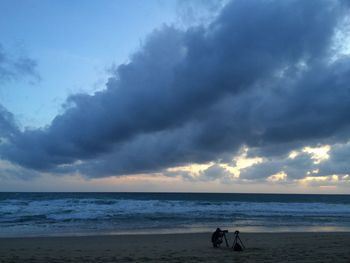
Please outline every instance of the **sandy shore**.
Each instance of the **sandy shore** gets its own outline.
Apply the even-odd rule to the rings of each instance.
[[[103,236],[73,237],[12,238],[0,238],[0,262],[107,262],[345,262],[350,263],[350,233],[241,233],[241,238],[247,248],[244,252],[235,252],[227,248],[213,249],[210,243],[210,233],[202,233],[198,234],[175,234],[153,235]],[[230,234],[229,239],[231,244],[234,238]]]

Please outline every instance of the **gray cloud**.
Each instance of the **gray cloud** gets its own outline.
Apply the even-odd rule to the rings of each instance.
[[[18,135],[18,130],[17,125],[14,118],[13,114],[8,111],[1,105],[0,106],[0,139],[3,138],[9,138],[14,137]]]
[[[288,176],[288,180],[300,179],[304,178],[307,174],[308,171],[316,170],[317,165],[315,165],[310,157],[307,154],[303,153],[293,159],[291,159],[286,156],[275,157],[264,161],[263,163],[256,164],[252,166],[242,170],[240,174],[240,179],[256,180],[260,180],[264,181],[270,176],[281,172],[285,172]]]
[[[37,62],[31,58],[22,55],[20,56],[14,56],[10,55],[7,51],[6,52],[0,43],[0,83],[6,81],[17,80],[24,77],[29,77],[35,80],[40,80],[40,76],[37,71],[36,66],[37,68]]]
[[[301,179],[307,176],[318,177],[337,175],[345,181],[350,179],[350,178],[344,177],[350,174],[350,165],[348,159],[350,152],[350,142],[345,143],[339,143],[332,145],[329,154],[329,158],[325,159],[318,163],[314,161],[308,153],[299,151],[299,155],[294,158],[290,158],[286,155],[269,157],[268,159],[261,163],[249,167],[242,170],[240,175],[240,179],[259,180],[265,181],[271,175],[284,171],[288,176],[288,181],[292,181],[296,179]]]
[[[317,142],[321,140],[347,140],[347,136],[340,138],[349,127],[349,119],[346,115],[349,111],[350,99],[348,86],[350,73],[350,60],[344,57],[331,64],[333,35],[348,11],[341,1],[244,1],[236,0],[226,5],[212,23],[205,27],[198,26],[183,30],[165,26],[150,35],[142,49],[132,56],[129,63],[120,65],[106,85],[106,89],[93,95],[77,94],[68,98],[65,112],[55,118],[47,128],[23,131],[7,139],[8,143],[1,145],[0,151],[3,158],[30,168],[60,172],[77,170],[91,177],[157,171],[172,166],[195,162],[226,159],[243,145],[254,147],[257,152],[264,154],[282,154],[294,147]]]
[[[225,5],[229,1],[223,0],[200,0],[194,1],[178,0],[176,7],[178,22],[178,24],[183,24],[186,28],[186,26],[207,25],[213,20]]]
[[[223,181],[228,178],[232,177],[232,174],[218,164],[215,164],[209,167],[200,174],[201,180],[208,180],[206,181],[218,180],[218,179]]]
[[[337,144],[333,145],[333,146],[329,153],[330,157],[329,159],[323,162],[318,166],[319,170],[319,171],[318,175],[322,176],[335,174],[340,175],[350,175],[350,164],[348,158],[350,155],[350,142],[343,144]]]

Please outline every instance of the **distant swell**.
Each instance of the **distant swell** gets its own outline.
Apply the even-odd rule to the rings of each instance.
[[[79,196],[75,197],[62,195],[58,198],[49,194],[45,196],[21,196],[14,198],[0,198],[0,236],[25,233],[67,232],[78,231],[82,232],[97,231],[111,231],[115,232],[129,230],[166,228],[164,229],[180,228],[184,229],[203,228],[210,229],[218,225],[244,227],[291,227],[295,226],[350,227],[350,203],[342,202],[331,203],[323,202],[286,202],[278,202],[278,195],[274,202],[243,200],[227,200],[233,197],[220,200],[211,199],[203,200],[197,200],[193,197],[185,199],[179,195],[178,201],[173,198],[151,198],[147,196],[132,196],[127,199],[123,196],[100,196],[92,194],[88,196]]]

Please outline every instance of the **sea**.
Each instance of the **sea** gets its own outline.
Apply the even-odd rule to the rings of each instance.
[[[130,234],[168,233],[184,233],[213,231],[218,227],[232,231],[238,230],[242,232],[289,232],[350,231],[350,195],[314,195],[292,194],[255,194],[213,193],[16,193],[0,193],[0,237],[51,236]]]

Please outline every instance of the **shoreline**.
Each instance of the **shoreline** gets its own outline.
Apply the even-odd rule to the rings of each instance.
[[[239,262],[284,262],[288,261],[307,262],[350,262],[350,232],[322,232],[258,233],[247,233],[241,232],[240,236],[247,249],[242,252],[235,252],[230,248],[223,247],[219,249],[212,248],[210,241],[211,233],[166,234],[145,234],[123,235],[68,236],[54,237],[0,238],[0,261],[5,263],[10,262],[120,262],[225,262],[229,260]],[[228,240],[231,247],[234,237],[232,232],[228,232]]]
[[[34,233],[8,234],[0,235],[0,239],[13,238],[21,238],[60,237],[84,237],[103,236],[107,236],[150,235],[165,235],[198,234],[212,233],[217,227],[205,227],[201,228],[166,228],[154,229],[122,230],[118,231],[112,230],[90,231],[74,232],[56,232]],[[307,227],[297,227],[293,226],[285,227],[238,227],[234,228],[225,226],[218,226],[222,229],[227,229],[229,233],[233,233],[238,229],[241,233],[254,234],[278,234],[301,233],[350,233],[350,227],[319,226]]]
[[[40,235],[4,236],[0,236],[0,244],[2,240],[12,239],[41,239],[49,238],[47,239],[64,238],[92,238],[115,237],[122,238],[127,236],[131,236],[135,237],[140,236],[169,236],[192,235],[206,235],[211,236],[214,230],[211,232],[207,231],[189,232],[159,232],[155,231],[151,232],[129,232],[97,233],[68,233],[58,234]],[[268,231],[246,232],[240,230],[242,229],[237,229],[240,233],[240,235],[249,235],[247,236],[256,235],[288,235],[292,234],[299,235],[311,235],[315,234],[324,235],[330,234],[331,235],[350,235],[350,230],[346,231]],[[235,230],[228,230],[228,234],[228,235],[232,236]],[[225,227],[220,229],[226,230],[227,230]]]

